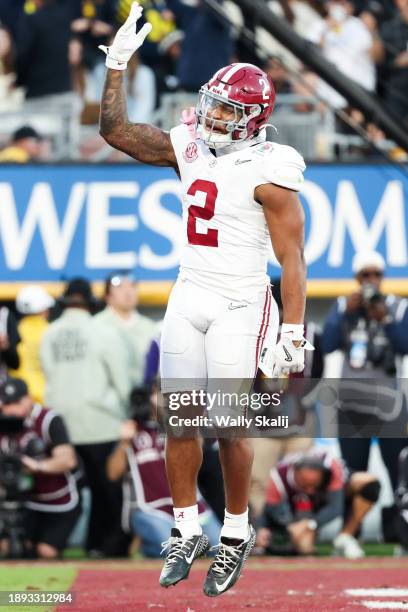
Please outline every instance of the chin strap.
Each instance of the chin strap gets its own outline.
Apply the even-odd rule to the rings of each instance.
[[[255,137],[249,140],[238,141],[234,141],[230,144],[228,144],[224,147],[214,147],[217,153],[217,157],[247,148],[247,147],[256,145],[262,143],[266,141],[266,130],[262,129],[260,133]],[[206,143],[210,148],[212,148],[210,144]]]

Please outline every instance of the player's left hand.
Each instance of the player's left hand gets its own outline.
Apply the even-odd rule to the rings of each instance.
[[[298,341],[293,341],[292,338],[282,334],[281,337],[274,350],[275,361],[272,372],[272,378],[277,378],[288,375],[291,373],[298,373],[303,371],[305,363],[305,350],[314,350],[313,346],[310,342],[303,338]]]
[[[295,373],[302,372],[304,368],[305,350],[314,350],[313,345],[304,338],[304,325],[290,324],[283,323],[281,329],[280,341],[274,346],[265,346],[262,350],[259,363],[259,367],[266,376],[273,378],[279,378],[287,376],[291,373]]]

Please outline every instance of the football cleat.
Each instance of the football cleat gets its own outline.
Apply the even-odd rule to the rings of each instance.
[[[207,596],[214,597],[223,593],[232,587],[236,582],[240,576],[243,566],[255,543],[256,535],[254,528],[250,524],[249,529],[250,532],[249,539],[245,541],[222,537],[219,544],[210,550],[217,549],[216,555],[209,569],[204,586],[204,592]]]
[[[209,541],[206,535],[203,534],[194,536],[190,538],[183,538],[179,530],[173,527],[171,533],[171,537],[166,541],[162,543],[162,552],[167,551],[164,565],[160,577],[160,585],[164,587],[175,585],[180,581],[187,578],[194,560],[198,557],[205,554],[209,547]]]

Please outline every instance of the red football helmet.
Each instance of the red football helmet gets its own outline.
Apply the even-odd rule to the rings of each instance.
[[[266,126],[274,107],[276,95],[272,81],[266,73],[253,64],[241,63],[235,63],[219,69],[212,78],[200,89],[198,105],[196,109],[198,135],[212,148],[221,148],[237,142],[247,141],[257,136],[261,128]],[[233,118],[226,121],[208,115],[208,112],[219,106],[229,108],[234,113]],[[228,133],[221,133],[217,130],[223,123]]]

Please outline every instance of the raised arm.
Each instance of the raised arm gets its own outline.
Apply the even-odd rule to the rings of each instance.
[[[133,2],[127,20],[118,31],[111,46],[102,46],[98,47],[106,54],[107,72],[101,105],[100,116],[100,134],[113,147],[124,152],[141,162],[161,166],[171,166],[177,170],[177,162],[169,134],[154,126],[145,124],[136,124],[129,122],[127,114],[126,101],[123,84],[123,74],[132,55],[142,45],[145,38],[151,30],[151,24],[147,23],[136,33],[136,25],[142,14],[142,8],[137,2]]]
[[[123,84],[123,71],[108,69],[106,76],[100,111],[100,134],[111,146],[126,153],[141,162],[159,166],[170,166],[177,169],[177,162],[170,138],[168,133],[152,125],[131,123],[127,116],[126,101]]]

